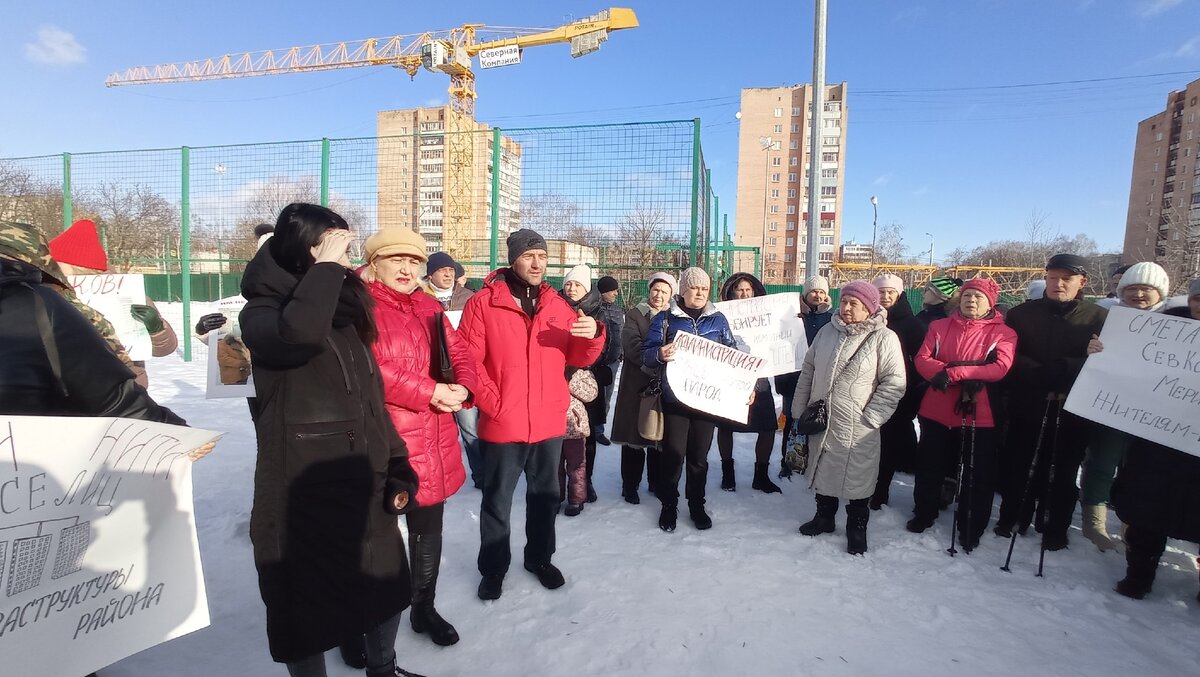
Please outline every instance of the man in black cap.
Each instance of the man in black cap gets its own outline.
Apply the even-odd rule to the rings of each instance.
[[[1045,550],[1059,550],[1068,546],[1067,532],[1079,496],[1075,481],[1087,445],[1090,423],[1062,410],[1065,399],[1084,364],[1089,340],[1100,333],[1108,311],[1080,298],[1088,277],[1084,258],[1070,254],[1056,254],[1046,263],[1044,298],[1032,300],[1011,309],[1005,319],[1018,335],[1015,362],[1007,377],[1009,426],[1007,464],[1001,482],[1002,503],[994,532],[1000,536],[1010,536],[1014,527],[1024,534],[1035,513]],[[1036,460],[1032,477],[1029,470]]]
[[[481,545],[477,563],[482,577],[477,593],[481,600],[499,599],[510,562],[510,522],[513,494],[523,473],[527,481],[524,565],[549,590],[563,586],[564,575],[550,562],[556,546],[554,524],[559,501],[558,471],[570,397],[567,385],[566,368],[590,368],[602,354],[606,339],[604,324],[571,307],[544,279],[549,264],[546,239],[532,230],[521,229],[508,236],[508,267],[494,271],[486,278],[483,288],[466,303],[459,329],[473,356],[483,368],[478,375],[482,385],[474,399],[480,410],[478,430],[483,460],[483,494],[480,515]]]
[[[429,256],[426,268],[427,273],[423,287],[424,291],[438,300],[446,311],[462,311],[473,292],[456,281],[461,267],[447,252],[437,252]],[[472,481],[475,488],[482,488],[482,461],[480,457],[479,442],[477,434],[478,410],[472,407],[461,409],[454,414],[460,433]]]

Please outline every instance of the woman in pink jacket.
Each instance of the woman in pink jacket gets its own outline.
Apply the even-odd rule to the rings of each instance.
[[[977,277],[964,284],[959,307],[949,317],[933,322],[914,360],[916,369],[930,384],[923,397],[918,414],[921,428],[914,495],[914,516],[906,525],[909,531],[920,534],[932,525],[938,516],[940,491],[947,466],[959,469],[959,496],[956,519],[961,543],[967,553],[976,547],[990,519],[994,489],[997,412],[995,408],[997,401],[988,387],[1003,378],[1012,366],[1017,342],[1016,333],[1004,323],[1003,317],[995,308],[999,291],[995,281]]]
[[[433,607],[441,554],[444,502],[463,485],[466,477],[454,412],[472,404],[472,394],[477,388],[476,366],[465,345],[445,317],[440,303],[419,288],[427,256],[424,238],[407,228],[388,228],[373,234],[364,245],[368,265],[362,272],[375,303],[374,314],[380,337],[372,348],[380,368],[387,410],[397,432],[409,447],[409,461],[419,480],[416,508],[407,513],[412,577],[412,603],[411,624],[416,633],[428,632],[433,642],[444,646],[456,643],[459,637],[453,626],[443,619]],[[443,350],[448,356],[452,374],[445,373],[442,363]]]

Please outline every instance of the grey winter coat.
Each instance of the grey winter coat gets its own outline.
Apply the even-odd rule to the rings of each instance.
[[[826,398],[829,418],[827,430],[809,438],[810,462],[810,487],[818,494],[850,500],[868,498],[873,494],[878,474],[880,455],[880,428],[892,415],[905,391],[906,379],[903,351],[898,336],[886,327],[886,310],[881,310],[859,323],[847,325],[837,316],[819,332],[806,354],[795,393],[792,416],[799,417],[811,402]]]

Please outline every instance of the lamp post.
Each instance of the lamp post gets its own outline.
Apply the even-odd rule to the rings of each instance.
[[[761,252],[763,275],[766,276],[767,264],[767,236],[769,216],[770,156],[770,152],[774,144],[773,138],[769,136],[764,136],[759,139],[761,149],[764,153],[764,216],[762,242]]]
[[[871,265],[874,266],[876,261],[876,248],[877,226],[877,212],[878,198],[873,195],[870,198],[870,202],[873,208],[873,224],[871,250]]]
[[[930,233],[926,232],[925,235],[929,237],[931,242],[930,246],[929,255],[929,265],[932,267],[934,264],[934,236]]]

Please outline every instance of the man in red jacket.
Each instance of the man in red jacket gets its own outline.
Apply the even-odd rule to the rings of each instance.
[[[567,366],[583,368],[594,363],[604,349],[605,327],[581,311],[575,312],[544,279],[548,263],[546,239],[532,230],[520,229],[507,238],[509,268],[495,270],[465,306],[459,329],[483,369],[475,401],[480,411],[478,431],[483,459],[483,494],[480,520],[481,542],[478,564],[482,577],[477,596],[485,600],[499,599],[510,560],[510,518],[513,495],[522,471],[527,476],[525,566],[549,590],[564,585],[563,574],[550,562],[555,549],[554,523],[559,499],[557,472],[570,397],[565,372]]]

